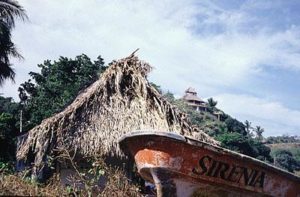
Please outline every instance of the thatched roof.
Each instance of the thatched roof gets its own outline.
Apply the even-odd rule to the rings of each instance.
[[[213,144],[219,144],[203,132],[191,126],[187,121],[186,116],[165,100],[161,96],[150,84],[146,78],[151,69],[149,64],[139,60],[137,56],[132,56],[110,63],[109,67],[96,82],[79,94],[73,102],[61,112],[45,120],[39,125],[30,130],[27,138],[19,148],[17,152],[17,158],[26,160],[32,152],[35,156],[34,167],[38,168],[43,164],[46,155],[51,155],[56,147],[60,146],[62,141],[69,147],[81,154],[89,156],[95,154],[108,154],[121,155],[117,141],[124,134],[136,130],[152,130],[169,131],[184,135],[193,136],[198,139]]]
[[[204,103],[204,101],[197,96],[197,93],[195,89],[191,87],[189,87],[185,92],[185,96],[184,94],[183,99],[189,101],[193,101]]]
[[[192,93],[197,94],[196,90],[194,88],[190,87],[184,92],[187,93]]]
[[[197,95],[187,94],[186,93],[183,97],[184,100],[191,101],[195,101],[199,102],[204,103],[204,101],[200,99]]]

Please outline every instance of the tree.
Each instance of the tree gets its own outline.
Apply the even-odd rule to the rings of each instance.
[[[19,18],[23,20],[28,18],[22,6],[21,7],[17,1],[9,0],[0,0],[0,86],[2,85],[5,79],[9,79],[14,80],[15,74],[15,73],[10,62],[10,57],[22,58],[22,57],[18,52],[14,44],[11,39],[11,32],[12,30],[15,26],[15,18]]]
[[[243,136],[247,135],[247,133],[245,129],[245,125],[241,122],[233,118],[230,117],[230,115],[227,119],[226,117],[225,123],[227,126],[228,132],[234,132],[242,134]]]
[[[244,124],[245,126],[246,131],[249,132],[251,131],[249,130],[253,127],[251,127],[251,122],[247,120],[246,120]]]
[[[214,109],[216,106],[218,102],[214,100],[212,99],[214,98],[210,98],[206,101],[208,101],[208,106],[210,109]]]
[[[15,103],[12,98],[9,97],[7,98],[0,96],[0,113],[6,113],[13,114],[17,114],[19,109],[18,106],[19,106],[18,103]]]
[[[0,162],[6,162],[14,160],[15,154],[15,138],[17,134],[18,130],[18,124],[19,104],[14,102],[11,98],[5,98],[0,96],[0,151]]]
[[[23,20],[27,19],[28,18],[23,7],[16,1],[14,0],[0,0],[0,14],[1,22],[5,23],[8,27],[13,28],[15,25],[15,18],[19,18]]]
[[[281,136],[271,136],[266,139],[266,143],[270,144],[283,143],[300,143],[300,139],[299,136],[291,136],[287,135],[283,135]]]
[[[299,162],[294,158],[292,153],[288,150],[280,149],[276,151],[275,150],[274,157],[274,164],[277,166],[287,170],[290,172],[294,172],[296,170],[300,170],[300,162]]]
[[[256,134],[258,140],[261,141],[262,141],[263,137],[262,134],[264,131],[264,129],[260,126],[256,126],[254,130]]]
[[[251,122],[247,120],[244,122],[245,128],[245,129],[247,133],[248,136],[253,137],[253,133],[252,135],[251,130],[254,128],[251,126]]]
[[[255,139],[251,138],[247,135],[243,135],[239,133],[236,132],[228,133],[225,132],[216,136],[216,139],[221,142],[221,146],[244,154],[258,159],[264,161],[273,162],[273,158],[270,155],[271,149],[263,144],[259,141]]]
[[[22,105],[24,108],[24,120],[25,118],[24,130],[28,130],[39,123],[44,119],[60,111],[74,99],[80,90],[86,87],[98,79],[100,73],[102,73],[105,69],[104,62],[100,55],[93,63],[88,56],[82,54],[74,59],[70,59],[65,57],[60,57],[58,61],[51,62],[50,60],[47,60],[37,66],[41,68],[41,73],[30,72],[31,79],[21,84],[19,88],[19,95]]]
[[[251,156],[258,159],[272,163],[273,163],[273,159],[271,155],[270,156],[271,150],[268,146],[265,145],[261,142],[256,139],[255,139],[248,137],[248,142],[251,148],[251,150],[247,155]]]
[[[244,136],[239,133],[235,132],[231,133],[225,133],[220,135],[215,138],[219,141],[220,141],[222,146],[229,149],[246,154],[250,151],[247,150],[251,147],[248,147],[247,139]]]

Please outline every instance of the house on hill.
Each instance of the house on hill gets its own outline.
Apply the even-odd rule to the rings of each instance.
[[[195,110],[201,112],[206,111],[204,112],[209,112],[209,107],[207,103],[197,96],[197,93],[195,89],[190,87],[185,91],[185,95],[183,97],[184,101],[188,104],[187,105],[191,107]],[[224,113],[216,108],[215,109],[211,111],[212,115],[214,115],[219,121],[222,120],[222,115],[223,117]]]
[[[188,106],[190,106],[197,111],[207,111],[207,106],[205,102],[206,101],[204,101],[197,96],[197,93],[195,89],[190,87],[185,91],[185,96],[184,94],[183,98],[186,102]]]

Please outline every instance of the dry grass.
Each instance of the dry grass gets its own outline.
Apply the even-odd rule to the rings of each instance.
[[[47,184],[43,185],[39,185],[35,183],[30,183],[29,179],[25,180],[20,177],[16,175],[1,174],[0,177],[0,196],[56,196],[61,195],[59,196],[64,196],[68,195],[67,191],[58,184],[57,183],[57,176],[54,176]]]
[[[138,187],[130,182],[123,174],[122,171],[110,168],[106,168],[106,175],[108,178],[105,186],[100,190],[94,187],[89,189],[85,188],[81,189],[70,187],[63,187],[60,182],[58,175],[52,176],[45,184],[41,184],[33,183],[28,178],[24,179],[19,176],[10,174],[0,174],[0,196],[71,196],[92,196],[115,197],[121,197],[125,196],[136,197],[142,196]]]
[[[273,144],[265,144],[268,146],[273,149],[287,149],[296,148],[300,148],[300,143],[277,143]]]
[[[122,172],[117,170],[118,171],[113,172],[110,170],[108,178],[106,187],[104,189],[101,193],[100,196],[105,196],[120,197],[124,196],[133,197],[137,197],[142,196],[140,192],[138,191],[140,191],[139,187],[129,182],[129,181],[124,175]]]
[[[141,196],[139,187],[131,182],[124,174],[124,172],[115,167],[108,166],[103,159],[100,154],[92,157],[88,157],[82,158],[85,162],[76,161],[74,155],[71,155],[70,151],[66,148],[64,142],[60,148],[60,150],[56,150],[60,152],[60,153],[57,159],[60,161],[71,163],[69,169],[73,169],[75,174],[69,176],[68,179],[70,182],[70,189],[78,192],[72,192],[75,194],[77,193],[81,195],[88,196],[133,196]],[[99,183],[100,180],[102,179],[102,183]]]

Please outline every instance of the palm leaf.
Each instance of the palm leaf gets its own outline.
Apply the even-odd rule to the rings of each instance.
[[[18,18],[22,20],[27,20],[28,18],[24,9],[17,1],[11,0],[0,0],[0,17],[1,21],[5,22],[10,28],[13,28],[15,25],[15,18]]]
[[[2,85],[5,79],[10,79],[14,82],[15,73],[13,67],[12,69],[11,65],[5,64],[7,63],[0,62],[0,86]]]

